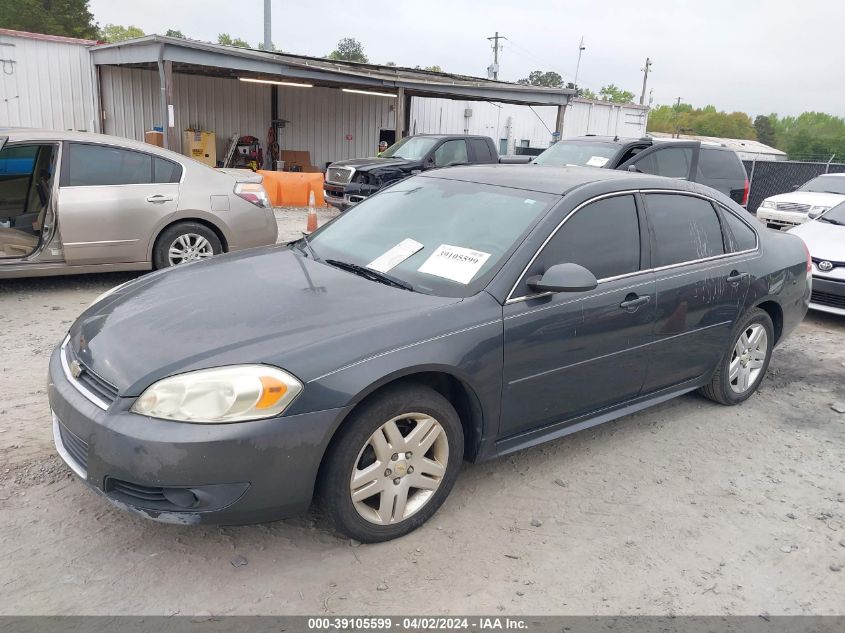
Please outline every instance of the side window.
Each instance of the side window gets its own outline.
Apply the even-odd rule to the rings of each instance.
[[[177,183],[181,180],[182,168],[178,163],[156,157],[153,157],[153,164],[154,174],[153,181],[158,184],[167,183]]]
[[[722,215],[734,238],[736,245],[736,250],[741,251],[754,249],[757,245],[757,237],[755,233],[751,228],[729,211],[724,210]]]
[[[699,157],[697,170],[699,178],[710,179],[734,179],[742,181],[745,177],[745,171],[740,162],[732,152],[728,151],[702,147],[699,153]]]
[[[447,166],[451,164],[462,163],[466,163],[468,159],[466,143],[464,140],[451,140],[443,143],[435,150],[435,166],[440,167]]]
[[[645,196],[649,217],[653,228],[656,250],[654,266],[659,267],[716,256],[725,252],[721,226],[715,210],[709,202],[700,198],[677,194],[648,194]]]
[[[666,147],[655,151],[634,163],[639,170],[644,173],[675,178],[688,178],[692,156],[692,149],[684,148]]]
[[[475,161],[482,163],[494,162],[493,157],[488,144],[484,139],[470,139],[469,142],[475,156]]]
[[[152,157],[145,153],[105,146],[71,143],[67,158],[67,177],[62,181],[65,186],[92,186],[107,185],[148,184],[152,182]]]
[[[629,194],[596,201],[582,208],[568,219],[549,242],[535,262],[535,266],[540,262],[541,269],[529,271],[529,275],[540,274],[553,265],[563,263],[576,263],[590,270],[598,280],[637,271],[640,266],[640,238],[638,217],[634,198]]]

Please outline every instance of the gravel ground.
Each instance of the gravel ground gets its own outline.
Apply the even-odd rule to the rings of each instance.
[[[845,484],[845,415],[834,410],[845,398],[845,319],[813,314],[776,350],[762,390],[740,407],[724,408],[692,394],[595,429],[484,464],[466,466],[449,500],[433,519],[413,534],[391,543],[359,547],[333,532],[318,514],[261,526],[190,528],[157,524],[124,513],[110,506],[77,481],[54,453],[44,385],[48,355],[75,317],[100,293],[136,274],[108,274],[0,282],[0,614],[372,614],[376,613],[649,614],[845,614]],[[303,210],[278,210],[284,239],[295,239],[306,224]],[[321,224],[333,214],[321,211]]]

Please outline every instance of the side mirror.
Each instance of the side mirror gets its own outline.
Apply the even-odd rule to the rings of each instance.
[[[632,164],[627,167],[627,171],[629,172],[636,173],[642,173],[640,169],[634,164]]]
[[[572,263],[565,263],[552,266],[541,276],[534,276],[527,280],[528,286],[533,290],[539,292],[575,292],[592,290],[597,287],[598,282],[594,275],[585,267]]]
[[[816,219],[823,215],[824,213],[825,212],[817,209],[811,209],[808,213],[808,218],[812,220]]]

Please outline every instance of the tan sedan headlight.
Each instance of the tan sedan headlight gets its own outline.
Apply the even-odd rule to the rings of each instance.
[[[160,380],[145,390],[131,408],[134,413],[170,420],[195,423],[229,423],[273,417],[281,414],[303,389],[302,383],[292,375],[278,368],[262,365],[238,365],[190,372],[173,376]]]

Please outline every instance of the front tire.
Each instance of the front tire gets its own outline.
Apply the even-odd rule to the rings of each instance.
[[[459,417],[450,402],[436,391],[423,386],[407,385],[389,388],[373,397],[352,413],[334,440],[327,456],[320,484],[322,504],[337,529],[350,537],[366,543],[386,541],[409,533],[429,519],[446,499],[457,477],[463,458],[463,433]]]
[[[758,308],[751,311],[734,331],[731,346],[713,376],[709,385],[699,389],[704,396],[723,405],[735,405],[747,400],[756,390],[764,377],[770,361],[775,339],[771,317],[763,310]]]
[[[208,258],[224,252],[220,239],[215,232],[206,226],[195,222],[180,222],[165,229],[157,239],[153,251],[153,262],[155,270]]]

